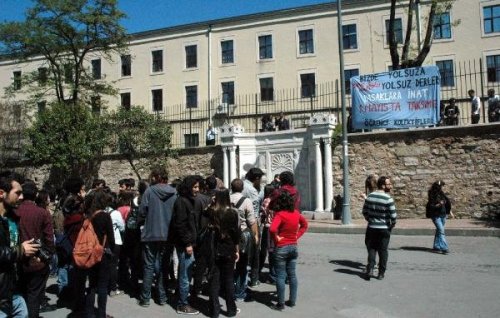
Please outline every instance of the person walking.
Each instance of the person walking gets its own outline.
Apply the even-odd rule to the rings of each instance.
[[[224,288],[227,312],[226,316],[231,317],[235,316],[239,311],[236,306],[235,299],[234,271],[235,263],[239,257],[239,248],[240,232],[238,211],[232,207],[228,189],[216,191],[214,203],[208,209],[209,226],[213,232],[213,255],[209,261],[210,267],[208,278],[209,284],[209,299],[211,315],[212,318],[219,317],[220,311],[220,305],[219,298],[221,285]]]
[[[434,182],[428,192],[428,202],[426,208],[430,210],[430,214],[433,222],[436,228],[433,246],[433,250],[445,254],[449,254],[449,249],[445,235],[445,227],[446,219],[448,214],[454,218],[454,215],[451,210],[451,203],[447,196],[446,196],[441,188],[445,185],[444,181],[439,180]]]
[[[285,279],[288,278],[290,290],[289,293],[289,299],[286,303],[289,307],[294,307],[297,301],[298,283],[296,272],[296,267],[298,256],[298,248],[297,246],[298,240],[306,231],[308,227],[308,223],[298,210],[294,208],[295,204],[295,199],[289,192],[283,191],[277,199],[274,207],[276,211],[269,230],[274,240],[276,248],[274,250],[274,265],[276,273],[276,285],[278,298],[278,302],[272,308],[279,311],[283,310],[285,305]]]
[[[376,254],[378,251],[379,259],[379,272],[377,278],[380,280],[384,279],[387,266],[388,256],[388,248],[391,230],[395,226],[397,214],[393,198],[389,194],[392,187],[391,178],[382,175],[377,182],[377,190],[368,194],[365,200],[363,208],[363,215],[368,222],[365,238],[365,242],[368,252],[368,264],[366,270],[365,277],[368,281],[373,275],[373,269],[375,265]]]

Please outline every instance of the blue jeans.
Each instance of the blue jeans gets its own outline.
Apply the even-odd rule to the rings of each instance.
[[[289,299],[290,303],[295,303],[297,298],[298,282],[296,274],[296,266],[298,255],[298,250],[297,245],[287,245],[282,247],[276,247],[274,251],[274,266],[276,273],[276,284],[279,304],[284,304],[285,300],[285,281],[288,276],[290,290]]]
[[[178,306],[188,305],[188,299],[190,284],[191,277],[195,259],[194,256],[194,252],[190,255],[186,254],[185,248],[181,247],[176,247],[176,249],[179,261],[178,270],[178,277],[179,295]]]
[[[235,298],[241,300],[245,299],[247,296],[247,292],[246,292],[248,284],[247,276],[248,274],[248,269],[247,269],[249,257],[248,253],[240,253],[240,258],[236,264],[236,268],[234,273],[235,289]]]
[[[9,314],[0,310],[0,318],[24,318],[28,317],[28,310],[25,302],[23,298],[19,295],[14,295],[13,297],[13,301],[12,312],[10,313]]]
[[[140,297],[141,300],[145,301],[149,301],[151,297],[151,288],[154,274],[156,273],[156,284],[158,291],[159,302],[163,303],[167,301],[167,295],[165,290],[163,274],[163,256],[166,250],[167,243],[159,241],[157,242],[145,242],[143,245],[143,259],[144,265],[143,280],[142,291]]]
[[[432,218],[433,222],[436,227],[435,237],[433,247],[436,250],[444,251],[448,251],[449,248],[446,240],[445,233],[445,229],[446,215],[443,215]]]

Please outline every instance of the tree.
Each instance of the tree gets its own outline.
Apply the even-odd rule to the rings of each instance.
[[[455,0],[431,0],[429,12],[427,18],[425,36],[422,44],[418,43],[416,49],[413,44],[412,35],[415,31],[414,24],[414,9],[420,2],[420,0],[408,0],[407,11],[407,17],[408,17],[405,37],[402,46],[400,55],[398,51],[398,42],[396,38],[395,30],[396,8],[401,1],[399,0],[391,0],[389,27],[389,46],[393,70],[421,66],[425,60],[431,48],[433,38],[434,20],[437,15],[450,10]]]
[[[107,60],[112,60],[113,53],[121,53],[126,49],[127,37],[124,29],[118,22],[126,15],[117,9],[117,0],[35,0],[34,6],[27,10],[25,22],[8,22],[0,24],[0,41],[5,48],[0,53],[8,55],[19,62],[34,58],[42,58],[43,64],[39,69],[22,77],[22,88],[35,100],[41,100],[42,96],[53,95],[58,102],[69,102],[75,105],[82,96],[88,100],[93,96],[116,93],[110,84],[95,79],[92,73],[86,66],[91,53],[96,51]],[[13,85],[7,89],[7,93],[15,94],[21,91]]]
[[[44,111],[38,114],[36,120],[26,131],[27,136],[31,142],[26,144],[26,156],[36,164],[51,163],[52,167],[59,171],[63,176],[72,175],[78,175],[87,176],[89,171],[93,170],[95,164],[99,161],[104,149],[109,143],[110,132],[103,117],[95,115],[83,103],[77,103],[70,107],[63,103],[54,102]]]
[[[121,108],[110,115],[109,125],[116,135],[116,139],[112,142],[112,149],[117,152],[125,156],[133,170],[139,179],[141,179],[141,171],[146,167],[151,165],[153,161],[159,158],[171,155],[172,153],[171,146],[172,128],[166,121],[157,116],[148,113],[143,107],[137,106],[133,106],[129,109]]]

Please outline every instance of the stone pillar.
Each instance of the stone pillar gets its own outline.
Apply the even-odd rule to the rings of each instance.
[[[325,178],[324,182],[325,186],[325,211],[329,212],[332,210],[333,192],[333,184],[332,161],[331,138],[324,138],[324,155],[325,159],[324,166]]]
[[[236,146],[230,146],[229,149],[229,168],[230,166],[229,173],[229,179],[227,184],[226,187],[230,188],[230,182],[236,178]]]
[[[223,181],[225,186],[229,188],[229,167],[228,152],[228,148],[230,147],[224,147],[222,148],[223,152]]]
[[[315,170],[315,178],[316,200],[316,205],[315,212],[324,212],[323,203],[323,182],[322,163],[322,159],[319,139],[314,141],[314,145],[315,163],[316,161]]]

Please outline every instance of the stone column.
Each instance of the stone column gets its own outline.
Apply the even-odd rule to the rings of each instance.
[[[228,182],[226,186],[229,188],[230,188],[230,182],[236,178],[236,146],[230,146],[229,149],[229,168],[230,166],[229,173],[229,178]]]
[[[228,187],[229,189],[229,167],[228,152],[228,148],[230,147],[224,147],[222,148],[223,152],[223,180],[225,187]]]
[[[324,138],[324,154],[325,160],[324,164],[325,180],[324,179],[325,187],[325,211],[329,212],[332,210],[333,192],[333,184],[332,161],[331,138]]]
[[[315,212],[324,212],[323,203],[323,184],[322,161],[320,145],[319,140],[314,141],[315,162],[316,162],[315,168],[316,202],[316,207]]]

